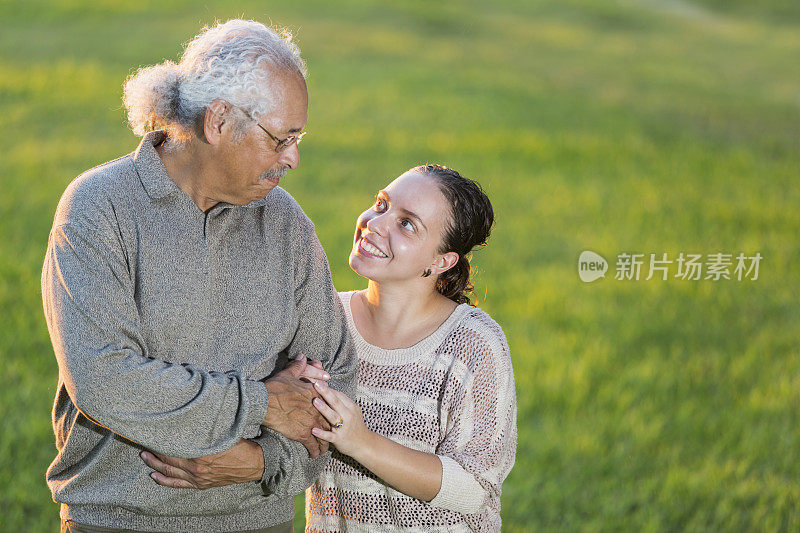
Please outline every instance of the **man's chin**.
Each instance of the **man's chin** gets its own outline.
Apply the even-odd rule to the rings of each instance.
[[[267,196],[278,184],[276,179],[274,183],[272,180],[263,180],[260,184],[259,190],[254,193],[254,198],[251,200],[252,202],[261,200]]]

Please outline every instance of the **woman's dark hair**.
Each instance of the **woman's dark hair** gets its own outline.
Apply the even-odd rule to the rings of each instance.
[[[439,253],[456,252],[459,257],[457,264],[438,276],[435,288],[438,292],[459,304],[464,303],[472,304],[468,295],[474,287],[470,279],[470,260],[472,250],[477,246],[485,245],[494,222],[493,208],[489,199],[477,182],[462,176],[456,170],[435,164],[425,164],[410,170],[428,175],[434,178],[450,207],[451,219],[446,229]]]

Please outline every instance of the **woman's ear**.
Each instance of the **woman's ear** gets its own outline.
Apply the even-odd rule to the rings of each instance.
[[[448,252],[438,257],[431,265],[430,268],[433,274],[437,276],[455,266],[459,259],[459,255],[455,252]]]
[[[231,108],[230,104],[224,100],[218,98],[209,103],[206,109],[203,125],[203,132],[208,143],[212,145],[218,145],[222,137],[222,128],[228,119],[227,115]]]

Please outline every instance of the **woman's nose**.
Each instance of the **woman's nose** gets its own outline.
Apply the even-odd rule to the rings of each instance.
[[[386,217],[382,214],[374,214],[374,216],[365,218],[366,224],[367,229],[371,232],[381,235],[385,235],[385,227]]]

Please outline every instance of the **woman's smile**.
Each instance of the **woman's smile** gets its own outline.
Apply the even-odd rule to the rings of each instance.
[[[358,242],[358,251],[363,255],[374,257],[382,259],[389,257],[383,251],[364,237],[362,236]]]

